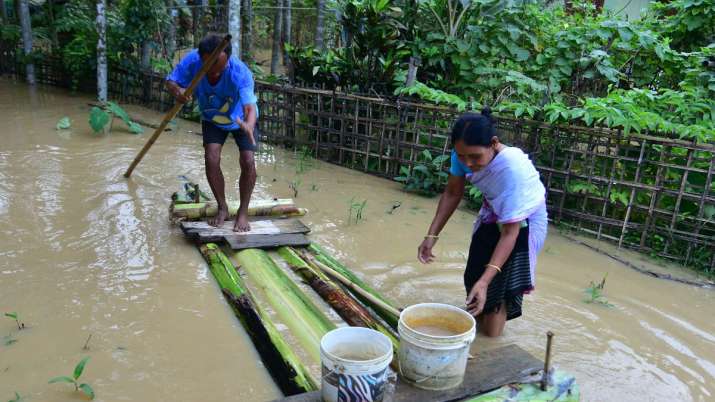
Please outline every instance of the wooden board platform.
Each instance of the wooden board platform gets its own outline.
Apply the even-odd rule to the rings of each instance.
[[[476,358],[469,361],[464,381],[459,387],[444,391],[433,391],[423,390],[413,387],[405,382],[398,380],[393,393],[385,396],[384,402],[437,402],[456,401],[490,391],[504,385],[521,381],[529,375],[537,372],[543,368],[544,363],[516,345],[513,344],[477,353]],[[315,391],[277,400],[281,402],[321,402],[321,392]]]
[[[305,246],[311,243],[305,235],[311,230],[299,220],[294,218],[285,219],[281,218],[252,217],[250,220],[251,224],[251,232],[233,232],[234,219],[225,221],[222,227],[214,227],[204,221],[186,222],[181,222],[180,227],[187,237],[200,243],[219,242],[226,242],[232,249],[237,250],[249,248],[273,248],[281,246]]]

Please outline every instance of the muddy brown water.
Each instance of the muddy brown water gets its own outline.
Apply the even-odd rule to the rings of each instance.
[[[193,123],[180,121],[174,132],[163,134],[128,181],[121,175],[150,134],[131,136],[118,121],[109,135],[93,135],[87,125],[87,98],[49,87],[35,90],[7,80],[0,80],[0,115],[2,119],[0,159],[0,312],[17,311],[28,328],[18,332],[13,320],[0,316],[0,399],[11,399],[16,391],[34,401],[78,400],[67,384],[47,384],[51,376],[68,375],[83,356],[92,356],[81,379],[93,385],[99,401],[264,401],[280,396],[248,339],[225,302],[199,253],[168,223],[167,198],[178,186],[177,176],[185,175],[205,185],[200,137],[188,132],[200,129]],[[524,317],[510,322],[502,339],[476,338],[474,348],[489,348],[514,342],[541,358],[547,329],[555,332],[553,363],[576,375],[585,401],[706,401],[715,399],[715,291],[646,277],[609,258],[567,240],[552,228],[539,262],[536,292],[525,298]],[[434,212],[437,200],[408,195],[395,183],[317,161],[298,176],[294,153],[277,150],[259,155],[257,196],[291,197],[290,181],[299,180],[297,202],[311,211],[303,220],[313,229],[312,236],[385,295],[403,305],[426,301],[463,305],[462,269],[465,263],[473,215],[460,209],[447,225],[436,248],[437,262],[423,266],[416,261],[416,250]],[[613,308],[582,302],[589,281],[598,281],[608,272],[605,294]],[[238,159],[234,143],[228,144],[223,162],[230,194],[237,189]],[[348,224],[349,200],[367,200],[363,222]],[[130,112],[147,120],[160,121],[160,114],[130,106]],[[55,131],[56,122],[66,115],[72,119],[71,130]],[[89,351],[81,350],[90,333]],[[388,213],[397,202],[402,206]]]

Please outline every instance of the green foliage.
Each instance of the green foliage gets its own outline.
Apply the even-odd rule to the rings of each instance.
[[[367,198],[361,202],[355,200],[355,196],[349,200],[348,207],[348,224],[354,221],[355,224],[357,224],[364,219],[363,213],[365,208],[367,204]]]
[[[451,157],[448,155],[441,155],[437,157],[433,157],[429,150],[424,150],[420,155],[417,162],[411,169],[404,165],[400,169],[401,176],[395,177],[396,181],[403,183],[406,191],[413,192],[427,196],[433,196],[439,193],[445,188],[449,174],[443,170],[443,164]]]
[[[297,81],[304,84],[315,84],[330,88],[339,86],[363,93],[388,93],[394,90],[393,79],[401,63],[405,61],[410,53],[405,44],[401,39],[406,29],[401,20],[403,12],[392,0],[343,0],[338,3],[338,21],[342,28],[341,39],[343,48],[318,51],[310,46],[298,48],[288,46],[287,50],[294,68],[294,74]]]
[[[481,208],[483,201],[482,192],[475,186],[469,181],[466,188],[466,199],[467,201],[466,205],[469,209],[478,210]]]
[[[589,286],[584,291],[588,297],[584,301],[585,303],[594,304],[600,304],[609,307],[615,307],[604,297],[603,293],[607,276],[606,273],[600,283],[595,283],[591,281]]]
[[[491,105],[501,112],[556,123],[573,123],[618,128],[624,131],[674,133],[683,138],[709,141],[714,137],[715,93],[715,72],[703,63],[714,58],[715,7],[710,0],[678,0],[666,3],[651,2],[649,11],[639,20],[629,21],[608,12],[596,13],[591,2],[573,2],[573,12],[567,14],[561,6],[546,7],[535,1],[466,0],[421,0],[413,4],[403,2],[401,10],[385,1],[343,2],[343,47],[322,52],[309,48],[292,48],[298,82],[350,90],[416,97],[435,103],[453,106],[460,110],[476,110],[482,105]],[[416,83],[409,87],[404,86],[409,55],[418,56],[421,61]],[[390,67],[380,70],[376,64],[361,64],[359,54],[371,60],[383,58]],[[391,20],[403,14],[407,28]],[[368,77],[373,83],[359,84],[359,77]],[[379,28],[366,29],[368,21]]]
[[[314,160],[312,157],[312,152],[310,148],[305,146],[301,148],[298,154],[296,168],[296,174],[300,174],[304,173],[313,168],[314,164]]]
[[[21,402],[25,399],[18,394],[20,393],[15,392],[15,394],[14,398],[9,400],[8,402]]]
[[[16,46],[20,42],[21,34],[21,28],[19,25],[11,24],[2,24],[0,27],[0,40],[5,43],[12,46]]]
[[[69,118],[70,117],[62,117],[58,122],[56,126],[56,129],[67,129],[71,127],[71,122]]]
[[[95,394],[92,388],[89,384],[85,383],[78,383],[78,381],[81,376],[90,357],[89,356],[84,358],[75,366],[72,377],[67,376],[63,376],[55,377],[49,380],[48,384],[59,383],[69,383],[75,385],[75,391],[80,391],[90,397],[90,399],[94,399]]]
[[[109,101],[104,110],[96,106],[91,108],[89,119],[89,123],[95,133],[103,131],[107,123],[108,123],[116,117],[120,118],[127,126],[129,131],[134,134],[140,134],[144,132],[144,129],[138,124],[132,121],[127,113],[120,106],[113,102]]]
[[[17,342],[18,340],[14,338],[10,333],[9,335],[3,336],[3,342],[5,346],[9,346]]]
[[[25,328],[25,324],[21,321],[19,314],[16,312],[13,312],[9,313],[5,313],[4,315],[14,320],[16,320],[15,321],[19,331]]]
[[[289,182],[289,187],[293,192],[293,198],[297,198],[298,197],[300,185],[302,184],[302,179],[297,178]]]
[[[93,106],[90,112],[89,119],[89,124],[93,131],[96,133],[103,131],[106,125],[110,120],[110,114],[103,110],[98,107]]]

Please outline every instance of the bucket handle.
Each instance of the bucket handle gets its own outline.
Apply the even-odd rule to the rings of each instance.
[[[435,375],[430,375],[418,380],[413,380],[414,383],[420,383],[428,380],[428,379],[437,377],[436,373]],[[442,371],[445,368],[450,364],[452,363],[455,358],[450,358],[439,370],[435,370],[438,372]],[[399,371],[401,376],[404,377],[399,359],[398,360],[398,369]]]

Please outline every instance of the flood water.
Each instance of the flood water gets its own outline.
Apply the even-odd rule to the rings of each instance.
[[[93,135],[87,124],[89,97],[47,87],[32,91],[20,84],[0,79],[0,131],[0,313],[16,311],[27,328],[19,332],[13,319],[0,316],[0,400],[11,399],[16,391],[31,401],[79,400],[69,384],[47,384],[51,377],[71,374],[75,364],[85,356],[91,356],[81,380],[92,385],[99,401],[266,401],[280,396],[248,339],[224,300],[200,255],[168,221],[168,201],[182,174],[205,185],[202,149],[198,124],[180,121],[174,132],[163,134],[128,181],[121,176],[150,133],[130,135],[118,121],[109,135]],[[475,348],[490,348],[514,342],[540,358],[543,354],[547,330],[554,331],[554,365],[577,375],[584,401],[706,401],[715,399],[715,291],[651,278],[561,236],[553,227],[539,261],[536,292],[525,298],[524,317],[509,322],[503,339],[476,338]],[[416,262],[416,249],[433,215],[437,200],[408,195],[392,182],[316,161],[300,170],[294,154],[278,149],[260,155],[256,197],[293,197],[290,182],[299,183],[296,203],[311,210],[302,220],[313,229],[312,237],[392,300],[403,306],[419,302],[444,302],[462,306],[465,297],[461,278],[474,215],[460,209],[447,225],[436,248],[437,262],[427,266]],[[239,168],[235,145],[229,142],[224,152],[223,165],[229,194],[236,192]],[[607,273],[605,295],[613,307],[582,302],[589,281],[599,281]],[[362,222],[348,223],[350,201],[367,201]],[[157,122],[160,114],[131,106],[130,113]],[[66,115],[72,119],[72,129],[56,131],[56,122]],[[90,333],[89,351],[82,349]]]

